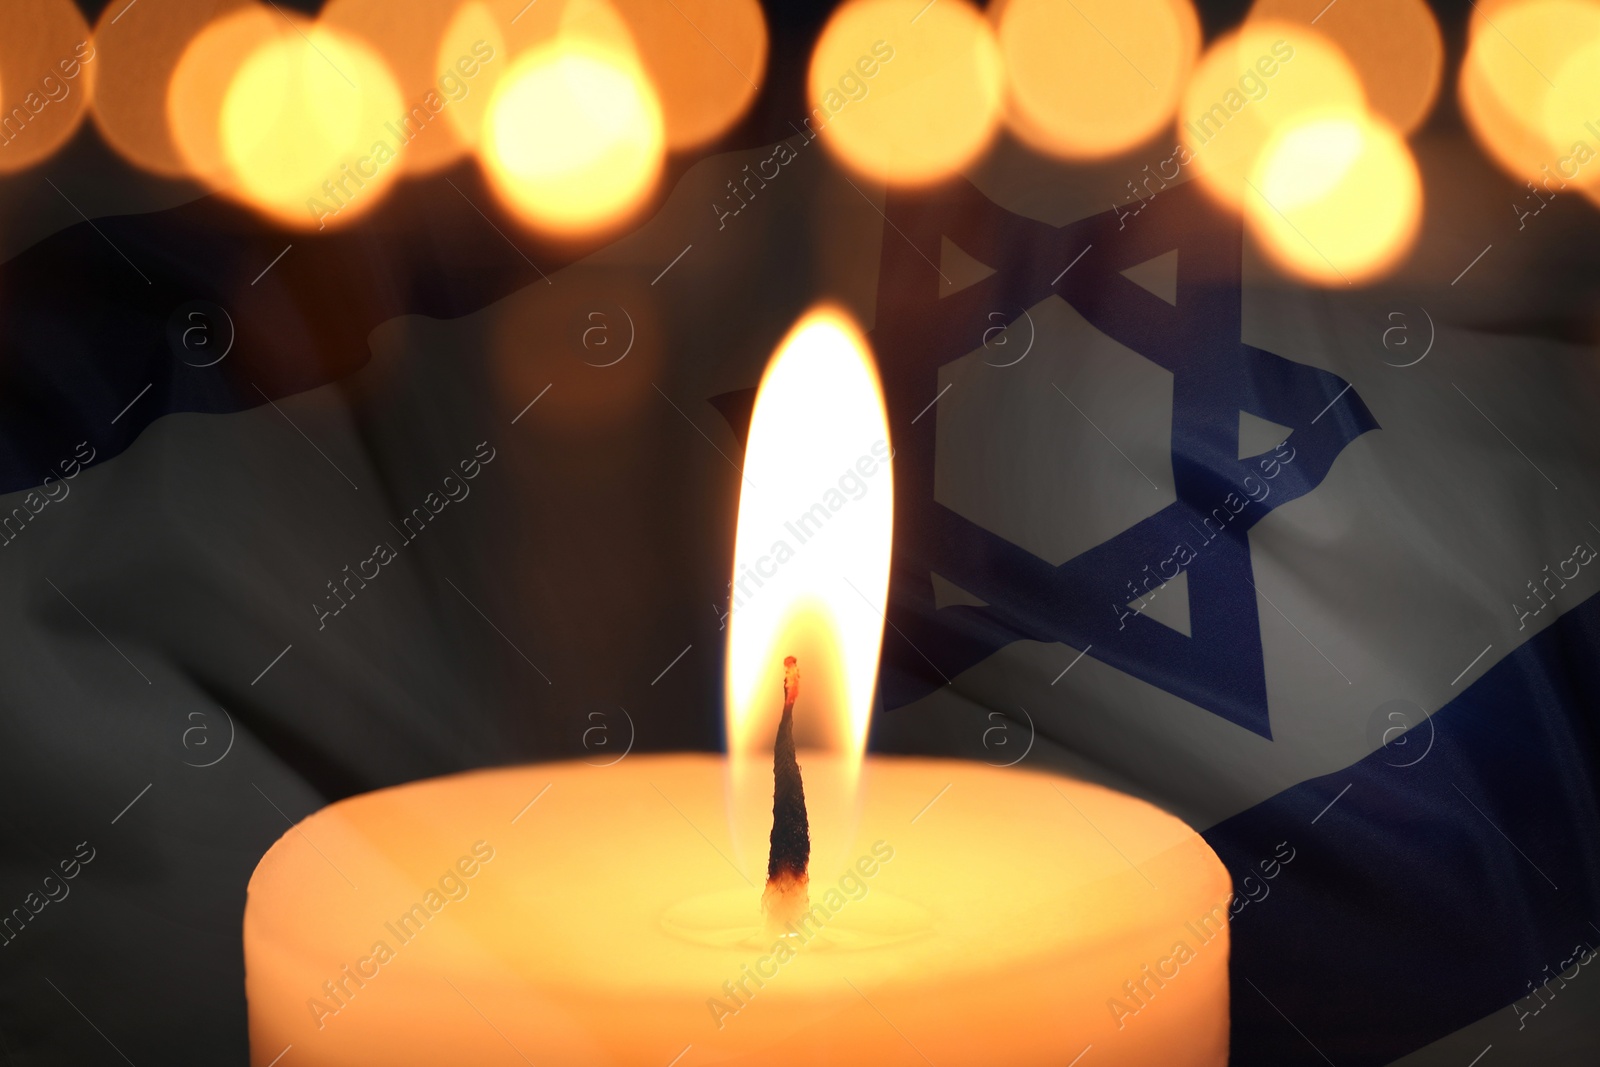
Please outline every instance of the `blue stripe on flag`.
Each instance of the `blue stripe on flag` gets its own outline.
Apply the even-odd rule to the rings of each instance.
[[[1569,612],[1496,664],[1465,692],[1431,716],[1434,742],[1426,757],[1407,768],[1386,748],[1337,773],[1303,782],[1205,832],[1205,836],[1234,875],[1236,890],[1277,843],[1287,841],[1297,852],[1261,900],[1242,906],[1232,931],[1233,1064],[1240,1067],[1335,1063],[1342,1067],[1384,1064],[1518,1000],[1552,977],[1578,944],[1600,945],[1600,839],[1600,737],[1596,737],[1600,692],[1600,600],[1597,595]]]

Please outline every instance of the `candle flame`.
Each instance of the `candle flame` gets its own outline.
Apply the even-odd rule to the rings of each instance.
[[[893,522],[893,488],[887,420],[878,376],[866,340],[846,312],[825,305],[806,314],[780,344],[764,374],[752,412],[743,471],[730,595],[725,689],[727,739],[736,796],[744,785],[757,793],[762,776],[770,798],[772,748],[782,704],[785,657],[796,656],[805,667],[807,690],[794,709],[795,738],[804,764],[806,750],[827,752],[835,779],[814,786],[854,793],[868,732],[883,633]]]

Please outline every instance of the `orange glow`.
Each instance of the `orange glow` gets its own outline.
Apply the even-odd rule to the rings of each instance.
[[[1587,140],[1594,149],[1595,139],[1583,129],[1593,97],[1584,98],[1583,91],[1593,84],[1593,74],[1582,65],[1593,60],[1592,48],[1600,39],[1600,5],[1582,0],[1537,0],[1498,7],[1487,19],[1475,19],[1459,82],[1460,101],[1471,130],[1493,160],[1519,180],[1536,180],[1570,153],[1575,140]]]
[[[183,176],[189,169],[172,135],[167,113],[167,89],[186,47],[214,18],[240,11],[250,0],[168,0],[133,17],[123,5],[114,3],[105,8],[95,28],[97,91],[92,113],[102,137],[124,158],[143,169],[165,176]]]
[[[1382,121],[1353,113],[1341,116],[1318,116],[1280,128],[1264,149],[1250,179],[1254,187],[1246,204],[1246,221],[1272,261],[1298,277],[1322,285],[1354,284],[1375,278],[1393,266],[1410,247],[1418,231],[1423,206],[1420,173],[1402,137]]]
[[[665,143],[661,109],[652,88],[635,61],[620,49],[597,46],[579,35],[562,35],[555,43],[539,48],[516,61],[498,85],[489,105],[482,148],[486,169],[503,201],[533,227],[556,234],[573,236],[602,229],[628,216],[642,204],[658,177],[664,161]]]
[[[48,158],[74,134],[92,98],[97,70],[96,49],[85,21],[70,0],[5,0],[0,5],[0,70],[4,75],[0,104],[0,174],[18,171]]]
[[[648,76],[661,111],[666,148],[675,150],[703,145],[724,133],[749,110],[764,76],[768,52],[768,37],[764,16],[756,0],[546,0],[529,7],[525,0],[468,0],[458,6],[440,44],[441,65],[480,39],[508,61],[485,67],[472,94],[450,109],[450,121],[463,144],[478,145],[492,92],[514,60],[561,37],[581,36],[600,47],[619,49]]]
[[[496,58],[480,70],[474,92],[444,110],[456,141],[465,147],[475,148],[480,145],[485,117],[496,86],[512,64],[512,53],[507,44],[501,21],[494,10],[481,0],[468,0],[456,9],[454,16],[442,35],[434,65],[443,70],[460,55],[469,54],[475,42],[484,41]]]
[[[210,23],[189,41],[175,66],[165,95],[169,139],[182,161],[183,170],[194,179],[214,188],[229,184],[229,167],[221,138],[221,111],[228,87],[246,59],[270,42],[295,38],[294,26],[272,10],[252,4]]]
[[[516,64],[537,48],[553,45],[559,38],[580,39],[599,48],[622,52],[628,65],[639,66],[638,45],[617,7],[608,0],[540,0],[531,4],[526,0],[467,0],[456,7],[439,45],[437,64],[442,71],[481,39],[501,58],[483,67],[471,94],[446,110],[462,144],[481,148],[485,121],[497,89]]]
[[[834,12],[815,46],[808,74],[809,125],[848,167],[874,179],[911,185],[930,184],[950,176],[974,160],[989,145],[1000,120],[1004,74],[998,45],[988,23],[966,0],[943,0],[930,6],[923,0],[850,0]]]
[[[484,47],[473,50],[480,40],[489,44],[482,34],[467,40],[446,40],[446,28],[457,8],[446,0],[330,0],[320,15],[321,23],[364,38],[381,54],[394,77],[404,101],[401,109],[410,120],[405,132],[412,137],[394,163],[405,173],[419,174],[435,171],[456,161],[468,150],[450,121],[439,118],[438,111],[453,109],[474,95],[489,96],[481,73],[506,60],[502,52],[487,52],[493,58],[483,63]],[[400,127],[399,112],[393,118]]]
[[[752,888],[727,866],[719,756],[639,753],[603,770],[579,761],[487,769],[365,793],[332,804],[288,828],[257,865],[247,887],[241,933],[252,1067],[301,1067],[474,1067],[667,1066],[692,1038],[677,1067],[927,1067],[905,1035],[941,1067],[1066,1067],[1093,1043],[1076,1067],[1222,1067],[1229,1056],[1229,899],[1244,899],[1203,837],[1153,805],[1074,779],[962,760],[873,758],[863,775],[861,833],[840,865],[813,864],[813,900],[822,906],[796,959],[768,953]],[[731,979],[742,1009],[719,1029],[703,1005]],[[1130,978],[1146,996],[1133,1019],[1106,1009]],[[844,804],[807,782],[807,802],[826,824]]]
[[[1241,208],[1247,191],[1246,180],[1267,143],[1278,129],[1325,114],[1359,112],[1365,108],[1365,97],[1358,76],[1339,48],[1314,29],[1296,23],[1252,21],[1235,33],[1218,40],[1202,58],[1184,94],[1178,116],[1180,138],[1206,191],[1228,206]]]
[[[1468,21],[1468,34],[1475,34],[1481,29],[1488,29],[1491,23],[1497,24],[1506,10],[1514,7],[1526,5],[1530,0],[1473,0]]]
[[[1199,23],[1190,0],[1008,0],[999,8],[998,37],[1008,76],[1008,120],[1014,133],[1038,150],[1064,158],[1096,158],[1120,153],[1150,138],[1173,117],[1182,88],[1199,52]]]
[[[1424,0],[1342,0],[1330,7],[1326,0],[1256,0],[1250,18],[1273,19],[1310,26],[1315,18],[1315,27],[1341,48],[1361,78],[1371,109],[1404,133],[1418,128],[1433,106],[1440,84],[1444,59],[1443,43],[1437,22]]]
[[[665,119],[668,148],[677,150],[705,144],[723,134],[742,116],[754,100],[764,76],[769,46],[765,18],[756,0],[612,0],[633,34],[642,62],[659,95]]]
[[[1541,171],[1540,182],[1548,189],[1561,189],[1569,182],[1600,204],[1600,163],[1595,162],[1600,145],[1600,135],[1593,131],[1600,129],[1600,109],[1596,109],[1595,102],[1600,100],[1600,37],[1576,51],[1553,76],[1558,91],[1547,94],[1538,126],[1554,150]],[[1549,186],[1546,178],[1553,178],[1557,185]]]
[[[392,162],[402,143],[385,125],[401,114],[401,95],[381,58],[358,38],[315,23],[290,37],[280,36],[254,51],[239,69],[224,96],[221,112],[221,145],[235,183],[229,191],[281,223],[303,229],[342,224],[374,207],[400,170]]]
[[[880,384],[867,341],[846,313],[824,306],[805,315],[782,341],[764,373],[754,406],[744,460],[732,577],[726,668],[726,721],[736,825],[746,815],[759,830],[762,792],[769,817],[772,793],[772,748],[782,704],[783,658],[798,657],[804,693],[795,710],[795,735],[805,775],[807,751],[824,750],[839,756],[840,776],[825,782],[807,778],[807,789],[854,794],[875,694],[889,576],[894,497],[888,428]]]

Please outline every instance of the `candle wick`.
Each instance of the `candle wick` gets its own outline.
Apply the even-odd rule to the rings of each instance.
[[[780,925],[806,911],[809,906],[807,870],[810,850],[809,829],[803,786],[793,735],[793,708],[799,693],[800,676],[796,659],[790,655],[784,659],[784,703],[774,747],[774,797],[767,884],[763,897],[763,909]]]

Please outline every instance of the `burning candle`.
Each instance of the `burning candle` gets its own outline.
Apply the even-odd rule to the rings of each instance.
[[[341,801],[304,820],[267,852],[250,883],[244,931],[252,1061],[256,1066],[492,1064],[1067,1064],[1223,1065],[1228,1058],[1228,874],[1197,833],[1155,807],[1104,788],[1046,774],[944,760],[863,756],[883,629],[892,521],[891,453],[875,371],[863,337],[843,314],[825,309],[802,319],[773,357],[752,413],[730,592],[727,759],[698,754],[635,756],[605,767],[566,763],[484,771],[407,785]]]

